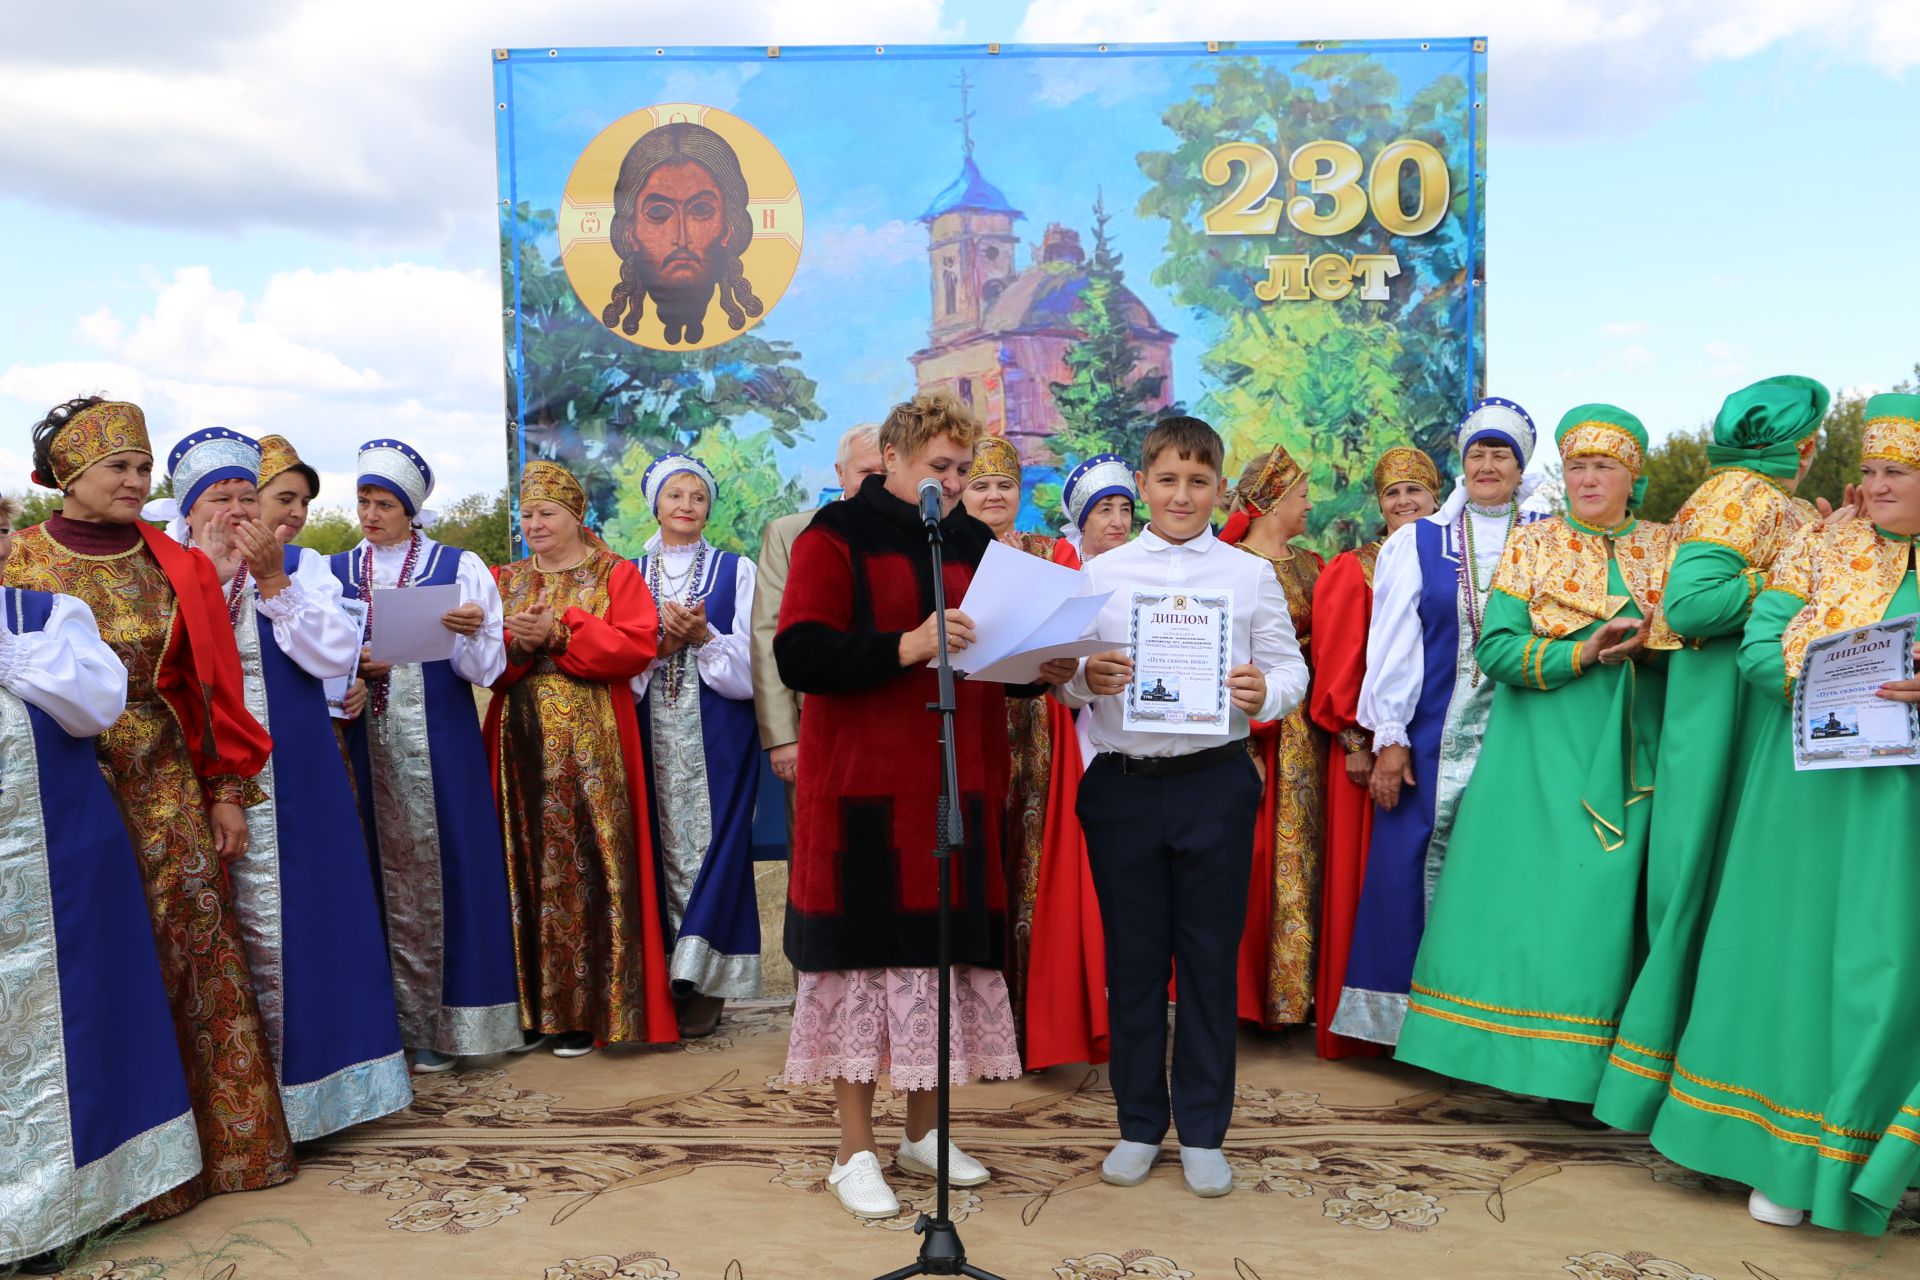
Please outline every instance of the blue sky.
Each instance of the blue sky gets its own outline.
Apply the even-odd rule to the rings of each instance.
[[[1491,39],[1488,215],[1489,385],[1548,421],[1581,400],[1610,399],[1636,410],[1657,434],[1706,420],[1727,391],[1770,372],[1806,372],[1839,389],[1884,386],[1906,375],[1920,354],[1904,234],[1920,204],[1920,173],[1911,162],[1920,7],[1873,0],[1808,9],[1767,0],[1644,8],[1549,0],[1522,13],[1490,3],[1383,3],[1328,33],[1318,12],[1239,0],[1056,0],[1031,4],[855,0],[825,15],[749,0],[710,17],[660,5],[578,7],[563,17],[531,16],[494,1],[393,8],[362,0],[264,6],[209,0],[156,15],[132,0],[101,0],[87,24],[39,6],[0,57],[0,210],[10,305],[0,313],[0,488],[23,487],[30,423],[56,398],[96,389],[143,399],[162,443],[212,423],[292,435],[341,492],[355,443],[376,433],[412,434],[440,463],[447,497],[498,485],[504,476],[490,47],[621,43],[811,43],[1488,35]],[[920,259],[886,225],[946,183],[959,157],[953,146],[890,167],[836,195],[842,214],[878,234],[886,271],[921,272]],[[1018,204],[1020,176],[998,157],[1009,125],[980,103],[979,160]],[[802,348],[832,352],[832,324],[799,308],[780,320],[819,331]],[[1083,210],[1028,206],[1027,236],[1057,218],[1085,226]],[[1127,244],[1130,267],[1144,277],[1158,244]],[[860,394],[838,385],[825,393],[837,419]]]

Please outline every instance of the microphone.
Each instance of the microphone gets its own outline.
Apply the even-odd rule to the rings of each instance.
[[[941,483],[936,477],[928,476],[921,481],[918,487],[918,512],[923,525],[930,528],[939,526],[942,516],[943,491]]]

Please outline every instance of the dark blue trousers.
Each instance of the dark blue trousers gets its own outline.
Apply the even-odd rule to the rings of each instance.
[[[1125,773],[1114,756],[1098,756],[1083,778],[1075,808],[1083,827],[1104,927],[1111,1043],[1110,1074],[1123,1139],[1158,1145],[1173,1122],[1183,1146],[1220,1148],[1231,1116],[1235,1082],[1237,953],[1245,921],[1254,831],[1262,785],[1249,756],[1238,754],[1225,761],[1182,774],[1157,778]],[[1168,982],[1178,973],[1178,1013],[1174,1039],[1170,1101],[1167,1072]]]

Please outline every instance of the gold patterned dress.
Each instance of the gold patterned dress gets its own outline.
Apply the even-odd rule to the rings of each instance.
[[[1071,730],[1071,714],[1051,697],[1007,698],[1009,741],[1012,763],[1002,855],[1007,891],[1009,943],[1005,972],[1023,1062],[1027,1055],[1027,1002],[1031,951],[1050,786],[1053,773],[1057,723]],[[1023,552],[1078,568],[1078,557],[1071,544],[1050,535],[1013,533],[1002,540]],[[1078,752],[1077,742],[1070,731],[1064,734],[1064,747]]]
[[[602,548],[571,569],[543,572],[529,558],[495,571],[506,615],[543,600],[558,618],[549,648],[531,656],[512,646],[488,714],[487,741],[504,825],[523,1025],[544,1034],[586,1031],[602,1042],[674,1040],[679,1032],[666,978],[665,950],[654,854],[647,827],[641,739],[628,681],[645,669],[656,651],[657,612],[644,583],[631,564]]]
[[[1253,883],[1250,887],[1247,928],[1240,951],[1239,1016],[1242,1021],[1272,1027],[1306,1022],[1313,997],[1321,867],[1326,735],[1312,723],[1305,700],[1277,722],[1254,723],[1248,746],[1263,768],[1265,784],[1256,834]],[[1312,594],[1324,563],[1315,552],[1293,546],[1286,558],[1273,558],[1242,543],[1240,548],[1269,561],[1287,597],[1291,619],[1302,653],[1312,665]]]
[[[204,752],[215,741],[228,761],[266,743],[265,733],[243,710],[237,653],[231,654],[231,690],[196,688],[195,661],[213,662],[216,655],[188,655],[188,611],[225,613],[210,561],[167,542],[165,551],[143,538],[121,549],[106,550],[115,529],[54,518],[19,535],[3,576],[7,585],[74,595],[90,606],[103,636],[128,669],[128,698],[124,714],[96,742],[101,767],[119,802],[141,868],[203,1153],[203,1173],[142,1208],[148,1218],[171,1216],[214,1194],[262,1188],[287,1181],[297,1167],[226,877],[215,852],[207,806],[213,803],[247,804],[264,798],[248,777],[212,772],[218,762],[196,757],[179,712],[181,694],[206,717],[194,723]],[[183,576],[200,598],[183,601],[174,578]],[[233,639],[228,617],[217,616],[230,650]]]

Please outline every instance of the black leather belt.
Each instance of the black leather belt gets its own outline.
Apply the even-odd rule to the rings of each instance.
[[[1162,757],[1134,757],[1115,752],[1101,752],[1095,759],[1111,761],[1124,774],[1151,777],[1165,777],[1186,774],[1226,762],[1236,755],[1246,755],[1246,745],[1242,739],[1188,754]]]

